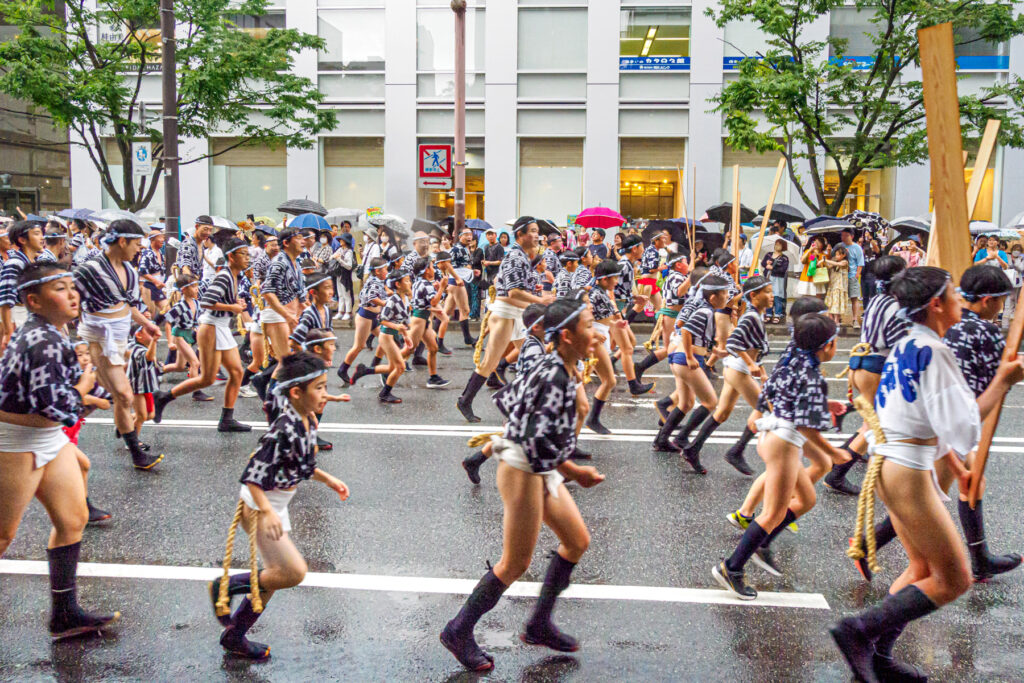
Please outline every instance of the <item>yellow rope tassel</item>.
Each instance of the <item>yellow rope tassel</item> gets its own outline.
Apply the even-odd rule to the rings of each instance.
[[[484,348],[484,340],[485,336],[488,332],[488,326],[491,310],[489,306],[482,319],[480,332],[474,350],[473,360],[475,368],[479,369],[480,364]],[[493,286],[488,289],[489,304],[493,304],[496,298],[496,291]]]
[[[865,342],[860,342],[853,347],[850,352],[850,358],[871,355],[872,351],[871,345]],[[849,373],[849,365],[836,375],[837,378],[842,378]]]
[[[866,556],[861,548],[862,542],[866,547],[867,564],[871,571],[876,573],[881,570],[876,558],[877,547],[874,526],[874,519],[876,496],[876,487],[884,459],[881,455],[875,454],[870,460],[858,500],[856,519],[856,525],[852,542],[846,552],[851,559],[860,560]],[[886,442],[878,417],[869,401],[864,396],[857,396],[853,401],[856,408],[874,435],[876,446]]]
[[[590,357],[584,362],[583,377],[583,384],[588,384],[591,382],[593,373],[598,363],[598,358],[594,357]]]
[[[217,616],[227,616],[230,612],[230,601],[228,593],[229,571],[233,554],[235,538],[239,524],[242,519],[245,506],[244,500],[239,499],[227,536],[223,565],[223,575],[220,583],[216,611]],[[250,599],[254,612],[258,613],[262,612],[262,602],[259,591],[258,565],[255,536],[258,511],[253,511],[249,532],[250,558],[250,582],[251,588]]]
[[[661,337],[661,323],[662,315],[660,311],[656,318],[650,338],[643,343],[643,347],[649,352],[652,352],[660,347]]]
[[[492,436],[500,436],[504,433],[500,431],[496,432],[486,433],[473,436],[467,442],[467,446],[471,448],[476,448],[481,447],[490,441]]]

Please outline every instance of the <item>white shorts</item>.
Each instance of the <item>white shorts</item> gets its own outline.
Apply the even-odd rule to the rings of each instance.
[[[759,435],[759,440],[764,434],[771,433],[801,449],[806,442],[806,438],[800,433],[792,422],[777,417],[769,413],[755,422]]]
[[[237,347],[237,343],[232,334],[230,325],[232,321],[231,317],[223,318],[216,318],[207,313],[203,313],[199,319],[199,323],[213,326],[215,330],[215,350],[221,351],[229,350]]]
[[[112,366],[122,366],[126,364],[125,355],[131,328],[131,318],[130,314],[114,319],[99,317],[83,311],[78,329],[78,336],[89,343],[98,343],[102,349],[102,355],[107,358]]]
[[[723,366],[744,374],[750,375],[749,369],[743,360],[735,356],[729,355],[723,359]]]
[[[493,454],[496,459],[509,465],[514,468],[543,478],[546,491],[554,498],[558,498],[558,489],[564,480],[564,476],[556,469],[538,473],[534,472],[521,446],[501,436],[493,435],[491,441],[493,448]]]
[[[261,310],[259,318],[260,324],[277,323],[287,323],[286,319],[279,314],[274,310],[268,307]]]
[[[0,422],[0,453],[13,453],[32,452],[35,458],[35,469],[41,468],[56,458],[62,448],[71,442],[60,426],[48,427],[44,428],[23,426]]]
[[[609,326],[602,323],[594,322],[593,325],[594,331],[604,337],[603,346],[610,355],[611,352],[611,344]]]
[[[527,331],[522,321],[523,309],[513,305],[503,302],[496,301],[489,304],[489,309],[491,316],[496,318],[513,320],[514,324],[511,341],[525,340]]]
[[[950,450],[942,441],[933,446],[895,442],[889,442],[876,446],[873,431],[868,431],[866,435],[868,446],[867,453],[872,457],[881,456],[890,461],[907,468],[922,471],[930,471],[934,487],[940,499],[944,503],[950,500],[945,491],[940,487],[934,467],[935,461],[946,455]]]
[[[284,532],[290,532],[291,528],[288,506],[295,493],[295,489],[288,490],[274,489],[264,492],[272,508],[279,518]],[[255,510],[259,509],[252,496],[247,485],[241,484],[240,495],[241,498],[250,509]]]

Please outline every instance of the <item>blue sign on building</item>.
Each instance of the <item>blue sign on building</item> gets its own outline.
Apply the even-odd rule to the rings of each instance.
[[[690,68],[690,57],[644,57],[620,56],[619,67],[619,71],[688,71]]]
[[[963,71],[973,70],[984,71],[1009,70],[1009,57],[997,55],[982,56],[962,56],[956,58],[957,69]],[[870,56],[836,56],[830,58],[830,62],[837,64],[846,64],[857,70],[867,70],[873,66],[875,58]],[[751,59],[762,60],[760,56],[749,57],[737,56],[723,57],[723,70],[729,71],[738,69],[739,63],[745,59]],[[620,65],[620,70],[624,69]]]

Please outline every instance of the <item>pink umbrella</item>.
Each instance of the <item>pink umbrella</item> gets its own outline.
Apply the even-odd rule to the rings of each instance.
[[[613,209],[605,207],[593,207],[584,210],[576,216],[576,224],[586,228],[600,228],[604,229],[616,227],[623,225],[626,221],[624,217]]]

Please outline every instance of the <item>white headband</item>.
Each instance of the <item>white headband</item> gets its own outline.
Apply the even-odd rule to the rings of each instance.
[[[947,277],[940,288],[921,305],[911,309],[906,308],[902,308],[898,311],[898,315],[901,317],[909,320],[911,316],[925,309],[931,302],[933,300],[942,296],[947,288],[951,280],[951,279],[947,274]]]
[[[36,279],[28,281],[17,286],[17,292],[34,286],[43,284],[67,277],[72,277],[71,273],[67,271],[60,271],[62,272],[52,274]]]
[[[313,372],[303,376],[280,382],[274,387],[274,392],[282,396],[284,391],[293,387],[315,379],[327,373],[327,369],[325,367],[324,369]]]
[[[236,246],[232,248],[224,253],[225,257],[230,254],[240,249],[249,247],[248,246],[248,245],[243,243]]]
[[[581,305],[571,314],[561,321],[545,331],[545,340],[550,342],[560,330],[566,327],[579,316],[586,307],[585,305]]]

